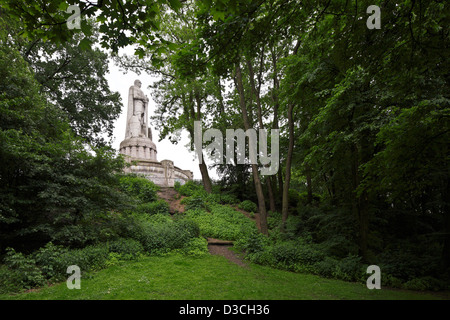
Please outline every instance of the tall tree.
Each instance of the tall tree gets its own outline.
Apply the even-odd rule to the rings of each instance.
[[[97,42],[98,32],[94,33],[88,37],[77,34],[62,44],[57,44],[39,39],[23,43],[21,49],[23,55],[33,68],[37,80],[41,85],[41,91],[48,98],[50,102],[56,105],[67,114],[72,128],[76,134],[87,142],[99,145],[104,145],[112,139],[114,121],[118,118],[122,106],[119,93],[110,91],[106,77],[108,70],[108,55],[96,47],[79,48],[79,43],[87,39],[93,43]]]

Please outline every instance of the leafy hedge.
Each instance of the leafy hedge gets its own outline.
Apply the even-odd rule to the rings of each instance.
[[[131,197],[136,198],[143,202],[151,202],[157,200],[157,193],[161,188],[148,179],[131,174],[130,174],[120,176],[119,186],[121,191],[127,194]]]
[[[246,217],[241,213],[227,206],[212,204],[211,206],[211,212],[201,209],[190,210],[186,211],[186,217],[191,220],[196,222],[199,226],[200,230],[202,236],[221,239],[224,240],[236,240],[249,232],[257,230],[255,223]]]
[[[253,201],[249,200],[245,200],[241,202],[238,207],[243,210],[244,210],[248,212],[252,212],[254,213],[258,211],[258,207],[257,206]]]
[[[164,200],[160,199],[155,201],[142,203],[137,205],[133,212],[140,214],[144,214],[151,215],[160,214],[167,215],[170,213],[170,209],[168,203]]]
[[[121,238],[78,249],[71,249],[50,243],[30,254],[26,255],[11,248],[7,249],[6,255],[0,268],[0,293],[17,292],[22,290],[41,286],[49,282],[63,281],[68,277],[67,266],[74,265],[80,267],[82,273],[99,270],[122,261],[137,259],[144,255],[166,254],[172,252],[196,256],[200,256],[208,252],[206,239],[200,237],[200,228],[195,221],[187,219],[172,220],[168,215],[161,214],[147,215],[136,214],[129,216],[122,221],[122,234],[127,238]]]
[[[271,237],[267,237],[257,232],[245,234],[247,235],[235,242],[235,247],[239,250],[245,252],[245,259],[257,264],[266,265],[275,268],[297,272],[302,272],[316,274],[328,278],[365,283],[369,276],[366,272],[368,265],[361,262],[360,256],[350,254],[345,257],[328,256],[322,245],[313,243],[308,239],[298,237],[293,240]],[[414,290],[448,290],[450,286],[448,281],[440,281],[437,277],[416,275],[412,273],[407,277],[401,277],[398,273],[392,272],[390,266],[378,263],[382,271],[381,280],[382,286]]]
[[[176,191],[180,194],[184,196],[191,196],[195,193],[201,192],[206,193],[202,185],[192,180],[191,180],[186,182],[186,183],[182,185],[178,182],[176,182],[174,187]]]

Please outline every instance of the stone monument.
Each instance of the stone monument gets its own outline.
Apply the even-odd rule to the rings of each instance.
[[[131,166],[126,168],[125,171],[142,175],[160,186],[167,187],[173,187],[175,182],[178,181],[182,184],[189,180],[193,180],[193,175],[192,171],[186,170],[182,170],[174,165],[173,161],[169,160],[163,160],[158,163],[156,146],[152,139],[152,133],[151,129],[148,125],[148,98],[141,89],[142,84],[140,80],[135,80],[133,84],[129,89],[127,108],[127,121],[126,125],[125,138],[120,144],[119,152],[124,155],[127,161],[131,163]]]

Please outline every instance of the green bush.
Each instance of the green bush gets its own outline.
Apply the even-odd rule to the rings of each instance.
[[[147,217],[146,217],[145,221],[150,224],[155,226],[165,224],[169,224],[173,223],[173,221],[169,215],[161,214],[154,214],[154,215]]]
[[[177,249],[181,249],[193,238],[198,237],[200,231],[198,225],[193,221],[182,219],[174,221],[169,217],[162,215],[154,215],[142,221],[134,226],[132,234],[132,238],[140,242],[143,246],[145,252],[152,254],[158,254],[170,252],[172,250]]]
[[[314,273],[323,277],[329,278],[333,278],[335,269],[339,261],[337,259],[327,256],[322,260],[316,262],[313,267],[313,273]]]
[[[179,231],[181,233],[185,233],[191,238],[196,238],[200,236],[200,228],[198,224],[194,221],[190,219],[183,219],[176,221],[174,224],[175,229]]]
[[[42,247],[32,254],[33,258],[45,277],[45,278],[57,281],[61,280],[65,278],[68,265],[65,265],[61,257],[67,254],[69,250],[61,246],[54,245],[52,242],[48,242],[44,247]]]
[[[185,210],[189,210],[202,209],[209,210],[209,206],[206,197],[204,197],[196,194],[189,197],[184,198],[180,203],[185,205]]]
[[[100,244],[98,245],[93,245],[80,249],[74,249],[69,251],[61,256],[62,263],[66,268],[71,265],[77,265],[80,269],[82,273],[84,272],[101,270],[107,266],[107,261],[109,257],[109,250],[107,244]]]
[[[442,286],[442,282],[437,279],[430,276],[426,276],[426,277],[417,278],[407,281],[404,285],[403,283],[403,288],[409,290],[413,290],[426,291],[424,290],[438,291],[444,289],[446,289]]]
[[[255,223],[246,217],[241,213],[229,207],[215,204],[211,206],[211,212],[199,209],[186,211],[186,217],[198,223],[202,235],[206,237],[216,238],[226,240],[236,240],[243,236],[246,233],[252,230],[257,230]]]
[[[267,222],[268,228],[269,230],[273,230],[280,227],[281,221],[282,221],[281,217],[281,213],[275,212],[269,212],[269,214],[267,218]]]
[[[321,260],[314,263],[313,269],[313,273],[317,274],[324,277],[337,279],[347,281],[352,281],[365,282],[369,276],[366,272],[367,268],[367,265],[362,265],[360,256],[353,255],[349,255],[348,257],[341,259],[337,259],[332,257],[326,256]]]
[[[231,204],[229,205],[237,204],[239,201],[236,196],[228,194],[221,194],[220,197],[220,203],[223,204]]]
[[[184,196],[191,196],[196,192],[204,192],[206,193],[202,185],[192,180],[191,180],[182,185],[179,183],[175,184],[175,190],[180,194]]]
[[[257,231],[253,231],[246,236],[239,239],[234,243],[234,247],[239,250],[244,251],[248,255],[249,255],[261,252],[267,249],[270,244],[270,240],[266,236],[261,233]]]
[[[137,205],[135,212],[139,214],[145,214],[149,215],[162,214],[167,215],[170,213],[169,208],[170,210],[168,203],[164,200],[160,199],[152,202],[148,202]]]
[[[8,267],[4,265],[0,265],[0,292],[1,294],[17,292],[21,291],[23,289],[23,285],[22,281],[23,277],[18,270],[9,269]]]
[[[184,253],[190,256],[199,257],[203,256],[207,254],[208,254],[208,243],[206,239],[205,238],[197,237],[198,238],[193,238],[188,242],[186,244],[184,248],[183,249],[183,253]]]
[[[286,269],[293,270],[295,265],[300,261],[300,248],[296,244],[289,242],[284,242],[276,244],[271,251],[275,261],[282,269]]]
[[[420,242],[398,241],[397,243],[393,243],[379,255],[380,262],[378,264],[383,271],[405,282],[417,278],[421,278],[429,276],[438,276],[436,270],[440,270],[439,257],[441,253],[441,248],[438,246],[433,246],[426,242]]]
[[[220,204],[221,202],[221,195],[218,193],[210,193],[204,196],[203,196],[207,203],[212,204]]]
[[[245,200],[241,202],[238,207],[243,210],[244,210],[248,212],[257,212],[258,208],[256,204],[253,201],[249,200]]]
[[[7,268],[12,271],[12,275],[9,280],[18,285],[11,285],[20,288],[24,288],[28,289],[39,286],[43,285],[45,282],[45,278],[40,269],[36,265],[35,260],[31,258],[26,256],[22,253],[18,252],[11,248],[6,248],[6,255],[4,259],[4,263]]]
[[[334,278],[346,281],[360,281],[363,279],[367,279],[368,275],[366,272],[367,266],[364,267],[361,263],[361,257],[354,255],[349,255],[349,256],[338,261],[332,275]]]
[[[67,267],[73,265],[80,267],[81,272],[85,272],[95,270],[99,270],[107,266],[107,261],[109,257],[108,247],[104,244],[95,246],[90,246],[80,249],[69,249],[49,243],[30,255],[25,255],[10,248],[7,249],[4,265],[0,269],[0,284],[2,284],[1,292],[15,292],[25,288],[26,289],[42,286],[48,281],[61,281],[67,277]]]
[[[383,272],[381,279],[381,284],[382,288],[384,286],[394,288],[402,288],[403,285],[401,280],[387,273]]]
[[[144,247],[138,240],[122,238],[111,242],[108,245],[109,252],[117,253],[120,254],[122,259],[126,260],[130,260],[134,259],[144,252]]]
[[[270,249],[271,248],[266,248],[266,249],[262,251],[256,252],[246,255],[246,260],[248,260],[253,263],[263,265],[271,266],[275,266],[276,262]]]
[[[146,178],[137,176],[137,175],[128,174],[120,176],[119,182],[120,190],[125,193],[132,197],[134,197],[144,202],[151,202],[157,200],[157,192],[161,189],[156,184]]]

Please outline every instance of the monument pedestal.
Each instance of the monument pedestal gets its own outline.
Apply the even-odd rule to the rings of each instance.
[[[144,177],[153,182],[157,185],[163,187],[174,187],[176,181],[183,185],[186,182],[193,179],[193,175],[192,171],[188,170],[183,170],[173,165],[173,162],[170,160],[164,160],[160,162],[156,161],[139,159],[128,157],[125,158],[131,163],[130,167],[125,168],[125,173],[133,173],[138,174]]]

